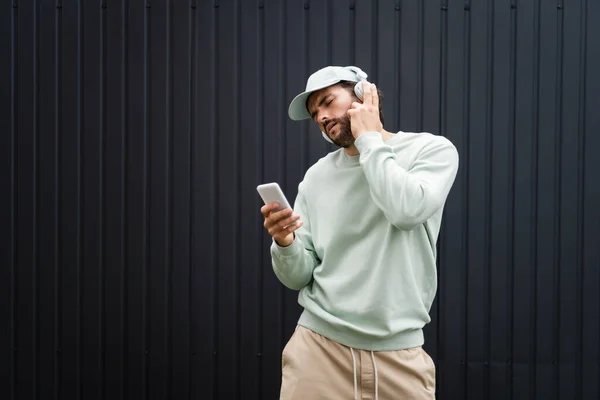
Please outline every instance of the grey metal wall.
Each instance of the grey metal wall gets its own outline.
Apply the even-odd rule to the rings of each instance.
[[[460,152],[462,166],[448,201],[440,241],[439,292],[426,333],[426,348],[437,362],[439,399],[598,399],[600,395],[600,74],[600,2],[592,0],[417,1],[317,0],[121,0],[4,0],[0,13],[0,397],[4,399],[275,399],[280,383],[280,354],[300,312],[295,293],[284,288],[271,273],[268,237],[262,228],[256,184],[278,180],[292,200],[305,170],[332,147],[321,138],[316,127],[287,120],[287,105],[311,72],[327,64],[360,65],[383,92],[387,130],[428,131],[450,137]]]

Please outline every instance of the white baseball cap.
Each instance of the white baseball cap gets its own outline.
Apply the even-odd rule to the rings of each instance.
[[[303,120],[311,117],[306,104],[308,97],[314,92],[343,81],[359,82],[365,80],[368,75],[358,67],[352,66],[328,66],[315,72],[307,79],[306,90],[295,97],[290,104],[288,111],[289,117],[293,120]]]

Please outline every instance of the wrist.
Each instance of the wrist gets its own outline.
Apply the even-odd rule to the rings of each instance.
[[[289,247],[293,242],[295,238],[295,234],[293,232],[291,235],[285,238],[281,241],[274,239],[276,244],[280,247],[285,248],[285,247]]]
[[[360,153],[362,153],[374,146],[377,146],[379,142],[383,141],[383,136],[380,132],[374,131],[367,131],[360,136],[356,138],[355,142],[355,146]]]

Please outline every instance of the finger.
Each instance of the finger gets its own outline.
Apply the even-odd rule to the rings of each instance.
[[[286,231],[288,235],[294,232],[302,226],[303,226],[303,221],[298,221],[298,223],[294,225],[291,225],[285,228],[285,233]]]
[[[299,227],[303,225],[303,221],[297,221],[296,223],[290,224],[283,227],[276,225],[268,229],[268,233],[277,240],[282,240],[292,232],[299,228]]]
[[[362,104],[358,102],[353,102],[351,106],[351,108],[355,109],[360,107]]]
[[[363,93],[363,104],[368,106],[372,104],[372,95],[370,89],[370,83],[366,81],[362,81]]]
[[[282,220],[275,222],[271,221],[269,227],[265,226],[267,229],[270,235],[274,236],[279,234],[281,232],[287,227],[293,224],[297,224],[299,220],[299,216],[292,216],[292,217]]]
[[[286,209],[276,212],[272,213],[269,217],[269,219],[274,222],[272,223],[277,223],[281,220],[290,217],[294,211],[290,208],[286,208]]]
[[[294,232],[302,226],[303,226],[303,222],[299,221],[296,225],[291,225],[282,230],[281,232],[273,236],[277,241],[282,240],[289,235]]]
[[[283,229],[292,224],[296,222],[300,219],[300,216],[298,215],[292,215],[291,217],[284,219],[280,220],[277,224],[281,229]]]
[[[263,225],[269,231],[270,235],[272,232],[269,230],[273,227],[276,226],[281,219],[291,216],[293,210],[290,208],[289,208],[276,212],[270,212],[265,215],[265,219]]]
[[[275,202],[272,202],[261,207],[261,212],[265,218],[268,217],[271,212],[279,207],[279,204]]]
[[[371,86],[371,90],[372,102],[373,106],[378,109],[379,105],[379,99],[376,86],[377,85],[373,84]]]

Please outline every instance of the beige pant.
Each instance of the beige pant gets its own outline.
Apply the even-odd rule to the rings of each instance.
[[[282,352],[282,382],[280,400],[324,400],[377,399],[382,400],[395,399],[435,399],[435,365],[430,356],[420,347],[396,351],[381,351],[375,352],[352,349],[324,337],[302,326],[298,326]]]

